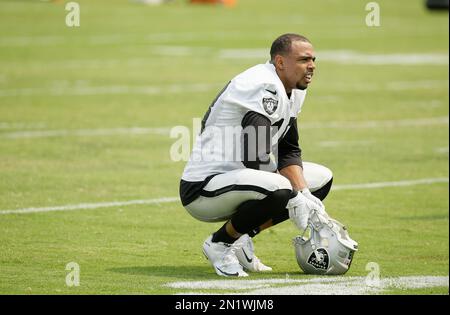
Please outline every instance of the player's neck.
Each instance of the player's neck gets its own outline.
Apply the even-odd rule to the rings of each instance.
[[[281,74],[275,66],[275,69],[276,73],[283,85],[287,96],[290,98],[292,93],[292,89],[288,87],[287,83],[282,74],[282,72]]]

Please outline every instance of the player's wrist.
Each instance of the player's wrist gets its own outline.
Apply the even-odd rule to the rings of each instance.
[[[300,193],[304,195],[308,195],[311,194],[311,193],[308,187],[306,187],[302,189],[301,188]]]
[[[305,196],[300,192],[297,193],[297,194],[288,201],[287,208],[291,208],[300,206],[300,205],[304,204]]]

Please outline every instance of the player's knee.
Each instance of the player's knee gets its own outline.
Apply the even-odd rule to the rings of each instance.
[[[276,190],[288,190],[292,191],[292,186],[289,180],[285,177],[281,175],[277,174],[276,186]]]
[[[292,190],[290,189],[281,189],[276,192],[277,199],[280,205],[281,210],[282,209],[285,209],[288,202],[292,196]]]
[[[309,188],[312,192],[320,189],[330,182],[333,177],[333,172],[328,168],[320,164],[309,162],[304,162],[304,169],[305,179],[307,180]]]
[[[315,175],[317,178],[319,183],[320,183],[318,188],[320,188],[324,186],[333,178],[333,174],[331,170],[327,167],[320,164],[315,164],[314,169]]]
[[[270,203],[272,204],[275,211],[277,211],[285,209],[288,202],[291,197],[292,193],[292,189],[280,189],[271,193],[271,194],[268,198],[270,199]]]
[[[330,183],[328,182],[332,181],[333,175],[332,171],[328,168],[324,166],[321,167],[323,167],[322,172],[323,172],[322,175],[325,183]]]

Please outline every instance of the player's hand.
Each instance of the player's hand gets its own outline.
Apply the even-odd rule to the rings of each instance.
[[[312,194],[308,188],[306,188],[301,191],[301,194],[311,201],[315,203],[319,208],[318,209],[321,213],[325,211],[325,207],[321,200]]]
[[[307,227],[309,218],[311,211],[315,209],[319,211],[319,206],[314,202],[305,197],[302,193],[298,193],[295,197],[292,198],[288,201],[287,208],[289,212],[289,217],[297,227],[301,230],[305,230]]]

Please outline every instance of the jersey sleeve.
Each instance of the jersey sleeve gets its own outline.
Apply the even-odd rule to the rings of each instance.
[[[245,167],[259,170],[276,171],[276,167],[275,163],[271,158],[271,124],[268,118],[258,113],[250,111],[243,117],[242,123],[243,131],[242,135],[243,139],[242,143],[243,147],[242,149],[243,155],[242,162]]]
[[[301,149],[299,145],[299,140],[297,123],[297,119],[294,119],[291,124],[290,128],[282,139],[279,143],[278,148],[278,170],[279,170],[290,165],[298,165],[303,168],[302,160],[301,155]]]
[[[230,85],[225,101],[232,103],[240,107],[245,111],[251,111],[259,114],[267,118],[270,122],[272,124],[280,119],[280,93],[274,84],[270,83],[262,83],[250,85],[242,80],[233,80]]]

